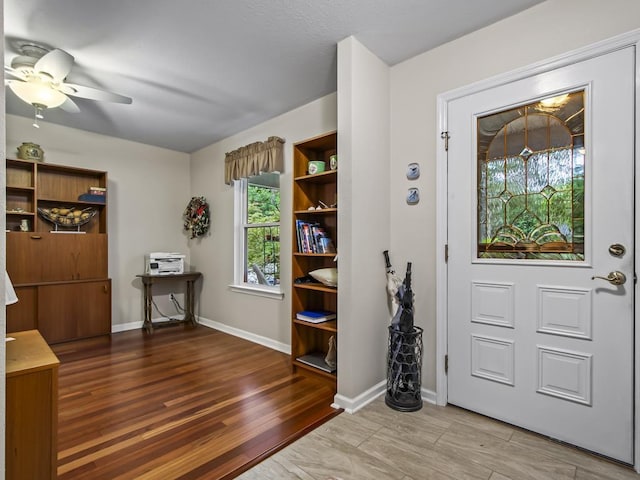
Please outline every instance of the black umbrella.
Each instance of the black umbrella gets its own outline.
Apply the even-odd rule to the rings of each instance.
[[[411,262],[408,262],[405,278],[401,286],[398,290],[398,298],[400,307],[396,316],[399,320],[397,322],[399,330],[405,333],[411,332],[413,329],[414,323],[413,294],[411,284]]]

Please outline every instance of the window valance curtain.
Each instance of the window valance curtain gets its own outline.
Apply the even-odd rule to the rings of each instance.
[[[229,185],[235,180],[264,173],[273,172],[283,172],[283,146],[285,140],[276,136],[271,136],[264,142],[255,142],[225,154],[225,183]]]

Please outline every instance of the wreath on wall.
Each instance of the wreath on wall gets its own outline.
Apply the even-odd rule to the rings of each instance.
[[[203,236],[207,233],[209,229],[210,217],[209,206],[204,196],[200,196],[198,197],[192,197],[183,214],[184,222],[184,230],[188,231],[191,239]]]

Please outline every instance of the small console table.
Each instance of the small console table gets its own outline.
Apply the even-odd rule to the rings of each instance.
[[[199,272],[187,272],[180,274],[156,275],[143,274],[136,277],[140,277],[144,286],[144,318],[143,327],[148,333],[152,333],[153,329],[166,326],[170,326],[187,323],[196,326],[197,324],[194,312],[195,298],[194,283],[203,275]],[[187,288],[185,296],[185,316],[182,320],[171,319],[167,321],[159,322],[152,322],[152,290],[153,284],[167,281],[185,281]]]

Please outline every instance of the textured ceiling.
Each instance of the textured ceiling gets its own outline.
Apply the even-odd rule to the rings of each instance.
[[[148,0],[5,0],[5,66],[16,55],[15,40],[29,40],[69,52],[77,61],[67,79],[71,82],[113,91],[133,98],[132,105],[113,104],[77,99],[81,113],[67,113],[57,109],[46,112],[42,129],[49,122],[184,152],[192,152],[336,90],[336,43],[352,35],[390,66],[532,6],[542,0]],[[28,117],[33,116],[33,109],[7,91],[7,113]]]

